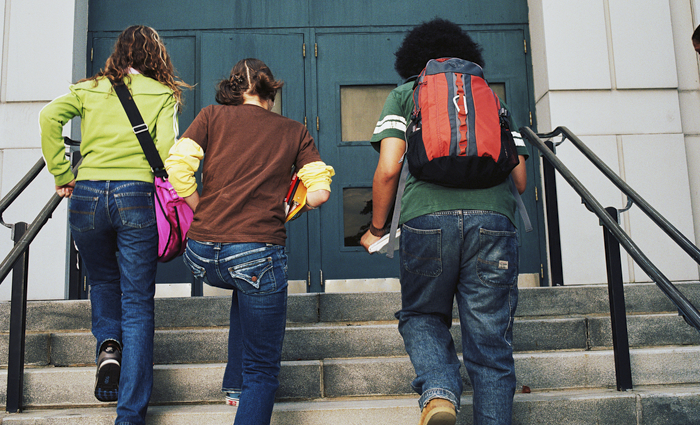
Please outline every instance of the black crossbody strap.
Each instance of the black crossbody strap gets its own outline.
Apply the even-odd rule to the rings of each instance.
[[[159,153],[151,136],[148,127],[145,123],[133,99],[129,90],[124,83],[119,85],[113,85],[116,93],[123,107],[132,126],[134,132],[154,173],[158,177],[167,178],[168,176]]]

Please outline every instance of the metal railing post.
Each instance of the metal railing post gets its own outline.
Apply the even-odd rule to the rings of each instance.
[[[553,165],[545,158],[543,161],[543,173],[545,193],[545,208],[547,219],[548,238],[550,257],[550,272],[551,286],[564,286],[561,244],[560,223],[559,223],[557,190],[556,183],[556,171]],[[545,144],[552,152],[556,152],[553,142],[545,142]]]
[[[603,226],[606,263],[613,344],[616,379],[618,392],[632,389],[631,367],[626,316],[626,312],[620,251],[620,246],[617,240],[607,228]],[[618,221],[618,210],[612,206],[604,209],[616,223]]]
[[[27,298],[27,284],[29,255],[28,248],[17,258],[13,266],[9,344],[8,373],[6,402],[6,411],[10,413],[20,413],[22,408],[25,341]],[[19,222],[13,226],[13,240],[16,245],[24,235],[27,229],[27,223]]]

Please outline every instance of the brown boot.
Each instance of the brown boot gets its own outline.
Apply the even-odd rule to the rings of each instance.
[[[419,425],[454,425],[456,422],[456,412],[454,404],[447,399],[439,398],[434,398],[427,403],[423,409]]]

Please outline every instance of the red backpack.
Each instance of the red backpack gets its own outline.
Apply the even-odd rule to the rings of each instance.
[[[414,107],[406,134],[408,145],[407,156],[409,171],[415,178],[444,186],[473,189],[490,187],[503,183],[520,161],[509,126],[509,115],[484,78],[482,69],[478,64],[457,58],[431,59],[416,80],[413,93]]]
[[[387,257],[393,258],[396,242],[401,201],[408,172],[418,179],[443,186],[469,189],[488,188],[504,182],[519,162],[516,146],[509,125],[509,114],[483,77],[483,70],[478,64],[458,58],[431,59],[415,81],[413,94],[414,106],[409,126],[406,131],[407,151],[398,186],[387,244]],[[533,229],[519,193],[511,180],[510,187],[528,233]]]

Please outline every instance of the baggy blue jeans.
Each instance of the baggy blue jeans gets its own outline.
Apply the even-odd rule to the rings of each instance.
[[[470,210],[455,210],[424,215],[410,220],[403,225],[400,243],[402,309],[395,315],[399,320],[399,329],[417,376],[411,385],[420,396],[419,403],[421,409],[433,398],[449,399],[459,411],[463,383],[459,372],[460,364],[451,334],[453,300],[456,295],[461,327],[463,358],[474,390],[473,405],[475,425],[504,425],[511,424],[513,398],[516,384],[512,344],[512,325],[518,297],[518,237],[514,226],[507,217],[494,212]]]
[[[97,341],[97,351],[106,340],[115,340],[122,346],[122,358],[116,424],[144,425],[148,403],[152,392],[153,376],[154,302],[158,236],[153,200],[154,194],[154,183],[135,181],[78,181],[70,199],[69,220],[73,237],[89,276],[92,317],[92,332]]]
[[[261,425],[270,423],[276,392],[279,386],[278,377],[281,365],[281,354],[286,322],[287,302],[287,258],[284,246],[261,243],[225,243],[203,242],[190,239],[183,257],[185,263],[198,278],[202,278],[209,285],[233,290],[230,314],[230,327],[228,345],[228,360],[222,384],[222,391],[241,391],[240,402],[234,421],[234,425]]]

